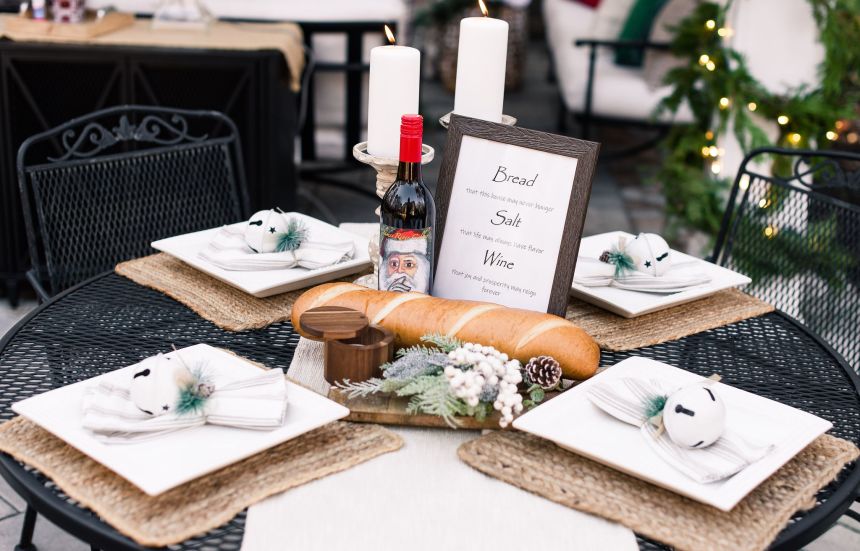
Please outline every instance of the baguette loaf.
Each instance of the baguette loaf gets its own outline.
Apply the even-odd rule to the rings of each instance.
[[[493,347],[524,363],[536,356],[545,355],[551,356],[559,362],[566,378],[584,379],[593,375],[597,369],[600,355],[599,348],[595,341],[579,327],[557,316],[480,302],[442,299],[416,293],[397,293],[373,290],[349,283],[338,282],[320,285],[305,292],[297,300],[292,309],[292,324],[303,337],[312,338],[300,330],[299,318],[306,310],[322,306],[338,306],[351,308],[366,314],[371,323],[384,326],[396,334],[395,345],[400,347],[418,344],[422,336],[430,334],[443,334],[456,337],[464,341]]]

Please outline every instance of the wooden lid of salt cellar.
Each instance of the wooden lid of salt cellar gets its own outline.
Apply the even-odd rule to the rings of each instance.
[[[369,322],[364,313],[348,308],[336,306],[323,306],[310,309],[302,314],[299,321],[301,329],[308,334],[314,337],[326,340],[339,340],[356,338],[368,328]]]

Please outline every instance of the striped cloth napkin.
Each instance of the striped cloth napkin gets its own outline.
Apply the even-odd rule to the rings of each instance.
[[[692,265],[685,264],[673,265],[666,274],[659,277],[636,271],[629,271],[621,275],[615,276],[615,266],[589,257],[579,257],[575,269],[574,282],[585,287],[599,287],[610,286],[626,290],[662,294],[666,294],[684,291],[696,286],[706,284],[711,281],[711,277],[704,273],[691,269]]]
[[[732,476],[749,465],[764,457],[774,449],[774,445],[761,445],[750,442],[745,435],[736,430],[726,432],[710,446],[700,449],[683,448],[675,444],[664,431],[660,433],[647,419],[646,404],[655,397],[668,395],[677,389],[662,381],[631,378],[619,378],[611,382],[594,384],[587,395],[593,404],[608,414],[623,422],[640,427],[640,433],[654,452],[675,469],[699,483],[714,483]]]
[[[200,413],[167,413],[154,417],[140,410],[131,399],[130,388],[134,371],[140,364],[117,371],[114,377],[106,378],[86,389],[82,403],[84,428],[89,429],[98,440],[111,444],[129,444],[153,439],[168,433],[206,424],[212,424],[243,429],[268,430],[280,427],[284,423],[288,401],[286,380],[282,371],[278,369],[263,371],[258,375],[238,380],[229,380],[219,386],[218,366],[213,367],[211,377],[214,390]]]
[[[199,252],[199,257],[220,268],[232,271],[254,271],[295,268],[317,269],[330,266],[352,258],[355,253],[354,241],[334,242],[322,242],[305,240],[298,249],[291,251],[264,253],[255,253],[245,242],[243,226],[225,226],[219,230],[205,249]]]

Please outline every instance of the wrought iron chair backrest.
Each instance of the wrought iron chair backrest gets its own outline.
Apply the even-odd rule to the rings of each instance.
[[[114,266],[117,262],[152,253],[150,243],[157,239],[235,222],[248,216],[248,203],[238,133],[232,121],[221,113],[209,111],[191,111],[145,106],[120,106],[91,113],[27,139],[18,153],[18,172],[33,269],[38,283],[46,284],[51,295]]]
[[[787,150],[768,148],[753,151],[744,159],[734,183],[714,253],[716,263],[746,274],[753,280],[747,291],[801,321],[839,351],[856,371],[860,366],[860,155],[834,151]]]

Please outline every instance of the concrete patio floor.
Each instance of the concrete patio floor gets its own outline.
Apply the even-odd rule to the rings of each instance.
[[[660,231],[664,224],[660,194],[653,189],[642,185],[642,176],[656,160],[653,155],[621,165],[599,166],[585,224],[585,235],[614,230],[641,231]],[[556,111],[555,87],[545,79],[547,59],[541,47],[534,47],[529,52],[528,75],[525,89],[506,95],[506,111],[520,118],[520,124],[525,127],[549,131],[555,131]],[[306,192],[323,201],[328,210],[341,222],[372,221],[376,202],[333,187],[303,181]],[[453,103],[452,97],[435,83],[425,83],[422,110],[425,114],[426,142],[436,147],[437,160],[425,169],[425,181],[433,187],[438,173],[445,136],[434,120],[448,111]],[[11,550],[17,542],[23,520],[24,501],[0,478],[0,550]],[[811,551],[854,551],[860,548],[860,524],[843,518],[825,534],[806,548]],[[37,523],[35,543],[40,551],[84,551],[90,548],[59,529],[41,517]],[[5,301],[0,301],[0,335],[4,334],[36,304],[29,299],[13,310]],[[374,179],[371,169],[363,168],[341,175],[345,180],[371,187]],[[312,214],[319,215],[308,202],[299,207]],[[600,139],[610,142],[620,136],[607,134]],[[318,549],[326,549],[322,540]],[[612,148],[605,143],[603,148]],[[340,150],[337,146],[328,149]],[[860,511],[856,503],[854,509]]]

